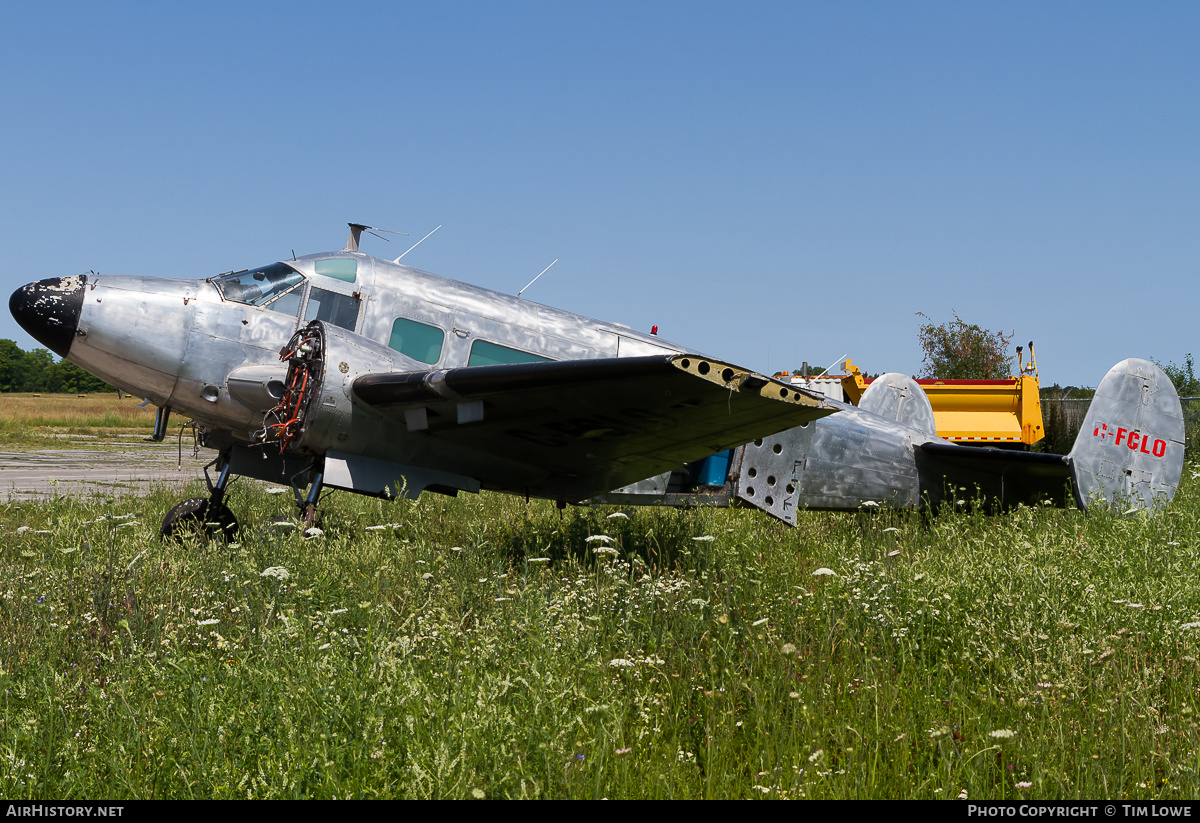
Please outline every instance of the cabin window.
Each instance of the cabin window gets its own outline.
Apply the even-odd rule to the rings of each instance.
[[[303,281],[303,277],[300,273],[283,263],[276,263],[256,269],[217,277],[212,281],[220,291],[223,298],[232,301],[256,306],[260,306]]]
[[[318,274],[351,283],[355,282],[357,265],[357,260],[353,258],[329,258],[315,261],[314,270]]]
[[[496,365],[548,361],[551,359],[482,340],[477,340],[472,346],[468,362],[468,366]]]
[[[434,364],[439,362],[445,334],[442,329],[405,318],[397,318],[393,324],[389,343],[389,347],[412,359],[428,364]]]
[[[357,320],[360,302],[356,297],[336,293],[315,287],[311,288],[304,319],[307,323],[316,319],[353,331]]]

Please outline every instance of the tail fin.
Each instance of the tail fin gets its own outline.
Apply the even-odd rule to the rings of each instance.
[[[867,388],[857,404],[859,408],[893,421],[916,429],[931,436],[937,437],[935,417],[930,401],[921,386],[912,378],[900,373],[886,373],[874,379]]]
[[[1079,505],[1085,509],[1097,502],[1109,505],[1131,505],[1142,508],[1158,509],[1170,502],[1179,484],[1184,459],[1184,423],[1179,398],[1169,378],[1155,364],[1139,359],[1127,359],[1113,367],[1099,385],[1069,456]]]

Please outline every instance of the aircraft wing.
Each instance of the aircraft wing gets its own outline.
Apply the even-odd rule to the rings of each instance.
[[[936,441],[913,446],[922,492],[934,506],[944,500],[972,500],[980,493],[1004,507],[1017,504],[1040,505],[1047,503],[1057,506],[1066,506],[1073,493],[1073,481],[1070,462],[1067,456],[968,446]]]
[[[405,426],[425,462],[478,479],[483,487],[567,500],[580,500],[673,469],[731,447],[829,415],[838,409],[818,396],[730,364],[690,354],[480,366],[418,372],[365,374],[352,381],[354,399]]]

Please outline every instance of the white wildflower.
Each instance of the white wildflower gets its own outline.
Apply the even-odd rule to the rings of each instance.
[[[812,573],[813,576],[836,576],[836,573],[831,569],[825,567],[821,567]]]
[[[609,663],[610,667],[614,667],[631,668],[635,665],[633,661],[623,658],[617,658],[611,660]]]
[[[609,543],[614,542],[613,538],[606,535],[594,535],[586,538],[585,542],[589,543],[594,542],[602,542]]]
[[[864,507],[878,507],[882,504],[876,501],[863,501],[861,505]]]
[[[707,535],[692,538],[693,541],[698,542],[712,542],[717,538]]]
[[[206,620],[197,621],[197,626],[203,626],[216,625],[221,621],[218,619],[208,619]]]
[[[303,532],[303,536],[307,539],[311,539],[323,536],[325,531],[317,527],[310,527]]]
[[[898,532],[901,530],[897,527],[888,527],[883,530],[883,533]]]
[[[259,576],[274,578],[281,582],[290,579],[290,574],[287,569],[281,566],[277,566],[273,567],[270,567],[261,572]]]
[[[991,737],[999,739],[1010,739],[1015,737],[1015,731],[1008,729],[998,729],[992,731],[989,733]]]
[[[608,515],[605,519],[628,519],[628,517],[625,513],[621,512],[615,512]]]

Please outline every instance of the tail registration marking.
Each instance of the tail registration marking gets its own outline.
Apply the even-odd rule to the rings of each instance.
[[[1122,427],[1115,427],[1115,434],[1105,423],[1101,423],[1093,430],[1093,436],[1107,443],[1109,436],[1113,437],[1113,444],[1119,446],[1123,442],[1130,450],[1163,458],[1167,448],[1166,440],[1156,438],[1152,442],[1150,435],[1146,435],[1134,430],[1128,430]]]

